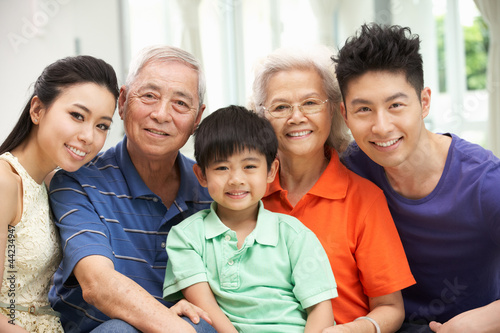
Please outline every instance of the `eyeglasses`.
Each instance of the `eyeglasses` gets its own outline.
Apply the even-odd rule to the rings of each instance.
[[[294,106],[297,106],[300,111],[304,114],[313,114],[322,111],[324,105],[329,99],[323,101],[319,99],[315,98],[310,98],[305,100],[298,104],[292,104],[281,102],[276,103],[272,104],[269,108],[262,106],[263,109],[269,112],[269,114],[275,118],[282,118],[289,117],[293,112]]]

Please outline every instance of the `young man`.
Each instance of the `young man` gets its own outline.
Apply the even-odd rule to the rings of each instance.
[[[435,134],[425,128],[424,119],[430,111],[431,90],[423,85],[422,57],[419,53],[419,38],[408,29],[396,26],[384,27],[374,25],[363,25],[359,34],[348,40],[335,59],[337,76],[343,97],[341,111],[355,141],[344,154],[343,160],[352,170],[377,184],[384,191],[417,284],[403,290],[406,318],[400,332],[429,332],[452,333],[467,332],[500,332],[500,326],[500,197],[500,161],[491,152],[451,134]]]
[[[279,164],[276,158],[278,143],[272,126],[267,120],[242,107],[232,106],[215,111],[203,121],[195,133],[195,155],[197,163],[193,168],[201,185],[207,188],[214,201],[211,208],[197,213],[171,229],[167,241],[168,260],[164,288],[164,297],[170,300],[181,298],[183,293],[187,300],[208,312],[217,332],[320,332],[334,323],[331,299],[337,296],[336,285],[328,258],[316,236],[297,219],[288,215],[273,213],[263,208],[261,200],[267,190],[267,184],[273,181]]]

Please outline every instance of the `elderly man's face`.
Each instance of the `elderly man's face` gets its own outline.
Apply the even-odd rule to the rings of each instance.
[[[178,150],[182,148],[200,121],[204,106],[198,108],[199,103],[198,94],[198,76],[196,71],[180,62],[156,62],[148,64],[141,70],[129,88],[122,87],[119,100],[119,109],[120,115],[124,122],[125,131],[128,138],[127,148],[131,156],[136,158],[163,159],[170,155],[175,156]]]

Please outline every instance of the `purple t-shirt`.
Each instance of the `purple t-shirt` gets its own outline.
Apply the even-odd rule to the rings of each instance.
[[[454,135],[445,134],[452,137],[452,141],[443,173],[435,189],[425,198],[414,200],[408,199],[395,192],[387,181],[383,168],[374,162],[353,143],[341,159],[353,171],[377,184],[384,192],[408,258],[409,264],[417,284],[403,290],[406,320],[410,322],[425,323],[434,320],[445,322],[459,313],[486,305],[500,298],[500,160],[489,151],[480,146],[466,141]]]

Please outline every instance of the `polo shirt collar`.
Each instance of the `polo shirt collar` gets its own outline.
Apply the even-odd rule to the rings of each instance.
[[[246,237],[254,237],[255,241],[263,245],[276,246],[279,238],[279,231],[278,218],[277,214],[271,212],[265,209],[261,201],[259,204],[259,210],[255,229]],[[206,216],[204,222],[206,239],[214,238],[230,230],[227,226],[222,223],[216,213],[217,202],[212,202],[209,213]]]
[[[116,149],[116,156],[117,162],[123,175],[127,182],[129,189],[129,193],[135,198],[142,196],[151,196],[155,194],[146,186],[131,160],[130,156],[127,149],[127,138],[128,137],[124,136],[123,140],[117,144]]]
[[[340,161],[336,150],[332,148],[328,148],[327,151],[331,157],[327,167],[314,186],[309,190],[308,194],[310,194],[329,199],[341,199],[346,197],[349,183],[348,170]],[[273,182],[269,184],[266,196],[276,192],[286,191],[281,186],[279,179],[279,173],[275,178]]]
[[[130,157],[127,147],[127,137],[124,136],[123,140],[116,145],[116,154],[117,162],[129,186],[129,190],[132,196],[135,198],[143,196],[156,196],[147,186],[143,181],[141,177],[138,173]],[[193,191],[194,188],[198,189],[200,186],[192,170],[192,163],[189,163],[189,159],[179,152],[177,156],[176,162],[179,166],[181,183],[179,189],[176,200],[180,202],[201,200],[199,198],[195,198],[197,191]]]
[[[199,202],[197,201],[211,200],[207,189],[202,187],[196,177],[193,171],[193,166],[194,162],[179,152],[177,156],[176,163],[178,164],[180,172],[180,185],[179,190],[176,197],[176,202],[181,203],[190,201]]]
[[[219,217],[217,216],[216,211],[217,203],[212,201],[209,213],[205,216],[204,220],[205,234],[206,239],[214,238],[224,233],[230,229],[220,221]]]

